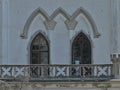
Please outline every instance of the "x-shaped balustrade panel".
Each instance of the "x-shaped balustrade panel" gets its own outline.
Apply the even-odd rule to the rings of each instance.
[[[28,81],[34,78],[37,80],[57,80],[58,78],[62,80],[66,79],[68,80],[72,79],[72,80],[76,79],[74,80],[79,80],[84,79],[84,80],[88,79],[93,80],[96,78],[97,79],[102,79],[107,78],[105,79],[112,77],[113,75],[112,76],[113,71],[112,71],[113,69],[112,64],[100,65],[92,65],[88,64],[90,65],[84,64],[85,65],[80,64],[78,65],[0,65],[0,79],[5,80],[3,79],[10,80],[8,79],[18,80],[16,79],[24,80],[25,78],[29,79]]]

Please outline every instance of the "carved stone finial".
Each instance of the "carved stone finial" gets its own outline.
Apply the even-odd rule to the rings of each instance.
[[[110,55],[112,63],[113,62],[120,62],[120,53],[114,53]]]

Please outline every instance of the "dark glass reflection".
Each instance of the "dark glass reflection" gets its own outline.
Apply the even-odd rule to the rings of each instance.
[[[89,39],[86,37],[84,33],[81,33],[74,39],[73,43],[72,50],[72,56],[73,54],[72,59],[72,63],[75,64],[90,64],[91,62],[91,47]]]
[[[30,51],[31,55],[31,64],[48,64],[48,63],[49,59],[48,61],[49,57],[49,50],[48,43],[44,36],[42,34],[38,34],[33,40],[31,46],[31,53]]]

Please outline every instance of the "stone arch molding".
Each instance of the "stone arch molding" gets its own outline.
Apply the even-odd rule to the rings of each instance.
[[[45,21],[43,22],[47,30],[54,30],[55,27],[57,23],[54,19],[57,15],[61,14],[66,18],[65,22],[64,22],[68,30],[74,30],[78,22],[75,20],[78,15],[83,14],[89,22],[92,28],[94,37],[97,38],[101,35],[100,34],[97,29],[96,25],[90,14],[84,9],[80,7],[81,8],[79,8],[71,15],[68,14],[64,9],[60,7],[53,12],[51,16],[48,15],[46,11],[45,11],[41,8],[40,7],[38,8],[33,12],[32,13],[27,20],[24,27],[23,31],[21,35],[21,37],[25,39],[25,37],[26,39],[28,34],[29,28],[30,26],[35,17],[39,14],[40,14],[44,17]]]

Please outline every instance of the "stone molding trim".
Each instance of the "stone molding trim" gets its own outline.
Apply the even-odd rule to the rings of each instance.
[[[101,36],[97,29],[97,27],[92,17],[84,8],[81,7],[77,9],[73,14],[71,18],[72,20],[76,20],[75,19],[78,15],[82,13],[86,18],[89,22],[92,28],[93,32],[95,38],[99,38],[97,37]]]
[[[36,9],[29,17],[26,22],[24,26],[23,32],[22,32],[21,36],[23,39],[27,38],[27,36],[30,25],[35,17],[39,14],[40,14],[44,17],[45,21],[43,22],[47,30],[54,30],[55,27],[57,23],[54,19],[57,15],[61,14],[66,18],[65,22],[64,22],[68,30],[74,30],[78,22],[75,20],[78,15],[83,14],[86,18],[90,24],[92,28],[93,32],[95,38],[97,38],[101,35],[100,34],[97,30],[96,24],[95,23],[91,16],[85,9],[81,8],[81,7],[76,10],[72,15],[69,15],[64,9],[60,7],[53,12],[51,16],[48,15],[43,9],[39,7],[39,8]]]
[[[44,24],[47,30],[54,30],[55,27],[57,23],[53,20],[49,20],[47,21],[48,20],[44,21]]]
[[[54,11],[50,17],[52,20],[58,15],[61,14],[68,20],[70,20],[71,17],[70,16],[63,8],[60,7],[58,8]]]

